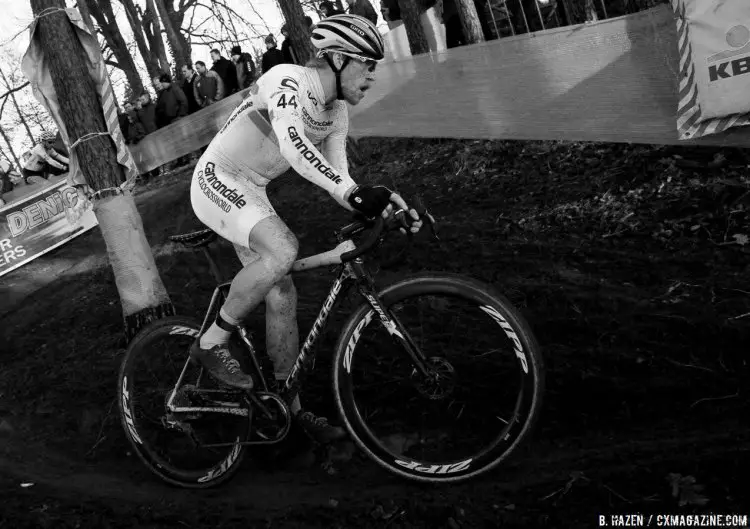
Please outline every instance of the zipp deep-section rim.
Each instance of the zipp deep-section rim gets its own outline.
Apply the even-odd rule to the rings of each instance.
[[[169,464],[148,447],[137,430],[132,402],[133,389],[132,384],[133,370],[137,368],[138,357],[143,354],[150,354],[149,344],[171,337],[186,336],[197,338],[201,327],[200,322],[193,318],[181,316],[169,316],[151,323],[142,330],[128,346],[121,367],[118,379],[118,405],[122,427],[131,445],[141,461],[156,475],[167,483],[185,488],[206,488],[220,485],[231,478],[239,469],[246,453],[246,446],[238,444],[248,439],[250,432],[250,420],[245,431],[236,438],[237,443],[225,458],[211,467],[199,470],[183,470]],[[172,384],[177,382],[177,378],[165,382]]]
[[[334,395],[340,415],[356,444],[373,460],[390,472],[407,479],[422,482],[458,482],[468,480],[491,470],[507,459],[529,435],[539,415],[544,387],[544,367],[541,352],[528,324],[507,299],[487,284],[457,274],[439,273],[424,273],[407,278],[381,290],[379,297],[386,308],[406,298],[425,295],[446,295],[457,296],[474,303],[489,316],[488,320],[502,327],[506,334],[512,333],[515,337],[517,362],[521,371],[527,369],[516,406],[517,419],[502,438],[498,437],[490,449],[479,453],[478,457],[456,461],[447,461],[443,464],[427,464],[392,453],[374,437],[360,415],[353,397],[354,386],[350,370],[356,358],[356,346],[360,333],[369,325],[379,325],[369,304],[363,304],[347,319],[336,346],[333,364]]]

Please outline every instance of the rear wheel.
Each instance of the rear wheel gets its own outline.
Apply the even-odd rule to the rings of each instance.
[[[466,480],[491,470],[508,458],[527,437],[539,413],[542,401],[544,372],[541,352],[528,324],[506,298],[484,283],[458,275],[439,273],[414,276],[392,285],[379,294],[388,316],[397,324],[389,332],[369,304],[362,305],[348,320],[336,346],[333,368],[334,390],[338,408],[351,435],[362,450],[384,468],[402,477],[421,482],[454,482]],[[391,334],[402,334],[420,351],[428,370],[427,376],[420,373],[399,339],[393,339]]]
[[[251,422],[250,407],[246,397],[242,392],[220,386],[199,367],[188,362],[188,350],[198,335],[202,325],[196,319],[182,316],[170,316],[151,323],[140,332],[128,347],[120,371],[118,385],[118,403],[123,429],[137,455],[151,471],[168,483],[189,488],[204,488],[221,484],[234,475],[239,468],[246,451],[242,443],[249,438]],[[172,402],[174,406],[186,407],[231,408],[235,414],[208,412],[170,412],[166,405],[184,368],[185,374]]]

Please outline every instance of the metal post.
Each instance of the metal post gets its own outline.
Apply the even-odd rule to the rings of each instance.
[[[513,23],[512,22],[510,11],[507,6],[507,0],[502,0],[502,6],[504,10],[506,17],[512,36],[516,35]]]
[[[522,2],[522,0],[518,0],[519,5],[521,9],[521,11],[523,18],[524,23],[526,28],[526,32],[530,34],[530,31],[526,15],[525,16],[525,11]]]
[[[534,2],[540,21],[542,28],[542,30],[546,30],[543,17],[539,6],[539,2],[538,0],[534,0]]]
[[[487,5],[489,9],[490,15],[491,15],[496,34],[498,39],[501,38],[501,37],[496,21],[494,14],[493,9],[491,2],[491,0],[487,0]]]

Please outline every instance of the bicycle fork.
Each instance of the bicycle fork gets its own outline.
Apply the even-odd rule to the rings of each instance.
[[[395,343],[401,346],[406,350],[414,365],[415,370],[424,377],[428,377],[432,371],[427,365],[426,357],[417,345],[408,332],[395,315],[389,310],[383,307],[382,303],[378,296],[369,288],[360,285],[360,292],[366,299],[379,318],[381,323],[387,331]]]

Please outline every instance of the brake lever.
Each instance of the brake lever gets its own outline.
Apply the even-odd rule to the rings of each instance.
[[[426,218],[431,230],[432,234],[435,239],[439,241],[440,239],[437,233],[436,221],[433,215],[429,213],[429,212],[425,206],[421,196],[417,195],[414,200],[414,208],[418,215],[422,218],[422,217]]]

